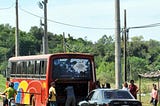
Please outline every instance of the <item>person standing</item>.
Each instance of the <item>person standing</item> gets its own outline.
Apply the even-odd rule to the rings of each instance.
[[[49,89],[49,96],[48,98],[49,100],[48,99],[50,106],[57,106],[56,99],[56,93],[55,86],[55,82],[53,82],[52,81],[51,86]]]
[[[105,88],[105,84],[102,84],[102,88]]]
[[[67,97],[66,101],[65,106],[76,106],[76,101],[75,97],[74,90],[73,86],[68,86],[65,88],[66,94],[67,92]]]
[[[122,89],[125,90],[129,90],[128,85],[128,83],[126,82],[124,82],[123,87]]]
[[[17,92],[14,88],[14,83],[13,82],[9,82],[9,87],[5,89],[3,93],[0,94],[2,95],[6,95],[6,98],[3,99],[3,106],[7,106],[6,105],[8,106],[9,104],[9,100],[13,98],[15,101],[15,96],[17,93]]]
[[[138,87],[134,84],[134,80],[130,80],[129,90],[132,95],[133,95],[136,100],[137,98],[137,92],[139,91]]]
[[[150,103],[154,102],[153,101],[152,93],[154,89],[154,84],[153,82],[152,87],[153,87],[151,93],[151,98]]]
[[[109,84],[107,81],[106,86],[106,88],[109,89],[111,88],[110,82]]]
[[[153,84],[153,87],[151,95],[152,97],[152,102],[153,106],[157,106],[158,98],[158,92],[156,84]]]
[[[101,88],[100,83],[100,81],[98,79],[96,82],[96,88]]]

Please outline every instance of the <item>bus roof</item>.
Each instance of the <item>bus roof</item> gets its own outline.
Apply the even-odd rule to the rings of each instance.
[[[24,60],[25,60],[40,59],[38,60],[42,59],[47,59],[52,56],[61,55],[78,55],[85,56],[89,56],[93,57],[94,56],[88,53],[56,53],[54,54],[46,54],[36,55],[22,56],[13,57],[9,58],[9,61]]]

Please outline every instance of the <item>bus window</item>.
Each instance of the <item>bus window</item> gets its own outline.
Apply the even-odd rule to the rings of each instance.
[[[36,60],[38,61],[35,61],[35,73],[36,75],[40,75],[40,60]]]
[[[58,59],[57,57],[57,59],[53,59],[53,64],[52,75],[54,79],[59,78],[73,78],[77,79],[75,78],[81,79],[81,78],[85,79],[83,78],[88,79],[92,79],[90,78],[91,76],[91,61],[90,63],[89,59],[69,58],[71,59],[65,58],[61,59],[63,58]]]
[[[27,62],[25,61],[26,62],[22,62],[23,65],[22,70],[23,68],[22,73],[23,74],[27,74]]]
[[[17,62],[17,68],[16,73],[17,75],[15,76],[20,77],[21,71],[22,66],[21,68],[21,62],[19,62],[21,61]]]
[[[26,65],[28,65],[27,69],[28,67],[27,71],[28,69],[28,77],[33,77],[35,74],[35,61],[31,60],[27,62],[29,63]]]
[[[11,74],[16,74],[16,71],[17,67],[16,62],[12,62],[11,69],[11,71],[12,69]]]
[[[47,61],[41,61],[40,64],[40,75],[43,79],[44,78],[47,76],[45,75],[46,73]]]
[[[36,73],[36,61],[32,61],[32,69],[34,76]]]
[[[32,75],[31,63],[31,61],[27,61],[27,70],[29,75],[28,75],[29,77],[31,73]]]

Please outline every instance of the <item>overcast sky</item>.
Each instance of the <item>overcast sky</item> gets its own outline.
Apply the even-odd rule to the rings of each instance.
[[[111,35],[114,39],[115,29],[114,31],[115,23],[115,0],[48,0],[47,7],[48,31],[57,34],[61,34],[65,31],[66,37],[68,33],[75,38],[85,38],[88,40],[95,42],[104,35]],[[121,27],[125,26],[123,25],[124,14],[124,8],[127,12],[127,28],[131,27],[147,25],[158,23],[160,23],[160,0],[120,0]],[[41,2],[41,0],[19,0],[19,28],[20,30],[28,32],[31,27],[36,26],[40,27],[40,17],[43,21],[43,17],[44,11],[38,7],[38,2]],[[0,7],[0,24],[4,24],[9,23],[13,27],[15,27],[15,0],[1,0]],[[156,26],[158,27],[154,27],[139,29],[129,29],[129,38],[142,35],[146,41],[147,40],[152,39],[160,41],[160,26]]]

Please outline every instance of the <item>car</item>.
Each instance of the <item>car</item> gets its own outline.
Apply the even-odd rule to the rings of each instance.
[[[91,91],[85,99],[85,100],[79,102],[78,105],[79,106],[142,106],[141,102],[135,99],[132,95],[128,90],[118,89],[114,89],[98,88],[100,89],[95,89]]]

